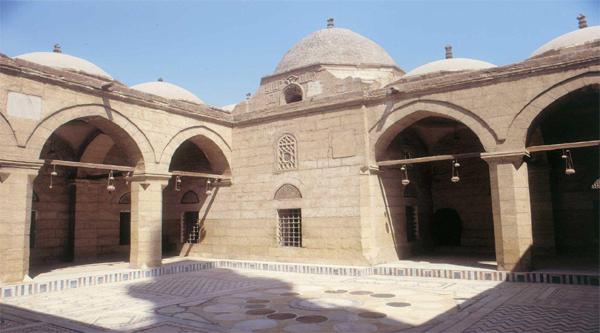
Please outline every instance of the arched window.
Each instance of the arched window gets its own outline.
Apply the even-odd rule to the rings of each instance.
[[[298,188],[290,184],[285,184],[278,189],[275,194],[275,200],[296,199],[301,199],[302,197],[301,193]]]
[[[181,200],[181,204],[194,204],[199,203],[199,199],[196,193],[190,190],[184,194]]]
[[[296,150],[296,140],[291,134],[286,134],[280,138],[277,142],[277,170],[280,171],[291,170],[296,169],[297,165]]]
[[[303,94],[302,89],[300,85],[295,83],[291,83],[289,84],[283,88],[283,94],[287,105],[288,104],[298,102],[303,100]]]
[[[413,184],[409,184],[405,186],[404,193],[404,197],[417,197],[417,192],[416,188]]]
[[[130,204],[131,202],[131,194],[132,193],[128,192],[122,195],[119,200],[119,204]]]

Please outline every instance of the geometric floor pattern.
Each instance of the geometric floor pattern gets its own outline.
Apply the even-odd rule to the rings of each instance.
[[[599,332],[599,287],[462,280],[430,278],[381,276],[348,277],[219,268],[74,289],[2,300],[0,304],[0,332],[8,332],[249,332],[486,332]]]

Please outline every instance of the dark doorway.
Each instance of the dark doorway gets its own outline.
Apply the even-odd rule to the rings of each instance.
[[[199,211],[192,211],[190,212],[184,212],[184,223],[183,228],[184,226],[183,241],[185,243],[198,243],[198,229]]]
[[[446,209],[441,209],[435,212],[433,224],[434,234],[434,241],[436,246],[461,246],[461,220],[459,215],[454,209],[444,208]]]
[[[120,225],[119,244],[122,245],[130,245],[131,239],[131,213],[129,212],[121,212],[120,215]]]

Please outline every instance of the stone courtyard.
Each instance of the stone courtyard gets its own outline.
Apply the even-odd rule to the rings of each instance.
[[[600,290],[595,286],[455,280],[438,278],[381,276],[371,275],[353,277],[219,268],[71,289],[43,294],[2,299],[0,331],[5,332],[209,332],[409,332],[597,332],[600,328],[599,308]]]

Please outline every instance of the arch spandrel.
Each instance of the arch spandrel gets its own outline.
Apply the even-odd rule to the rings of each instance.
[[[49,136],[61,126],[73,120],[80,119],[88,121],[102,130],[122,145],[127,154],[138,161],[138,167],[143,168],[145,164],[155,161],[154,148],[148,138],[140,128],[131,120],[120,112],[102,105],[95,104],[81,105],[67,107],[54,112],[43,119],[37,124],[32,132],[27,138],[25,145],[26,152],[32,158],[39,158],[40,153]]]
[[[547,89],[536,96],[524,107],[515,115],[506,131],[507,143],[510,148],[515,148],[519,149],[526,148],[526,143],[529,132],[536,118],[553,103],[562,98],[578,90],[588,86],[600,86],[600,72],[588,72],[565,80]]]
[[[369,129],[371,151],[376,152],[373,158],[378,159],[380,155],[392,141],[396,135],[409,126],[422,119],[432,116],[447,118],[461,122],[474,132],[484,147],[485,151],[494,151],[499,141],[498,137],[494,130],[483,119],[472,112],[460,107],[447,102],[428,100],[419,100],[404,104],[394,108],[390,103],[377,123]]]

